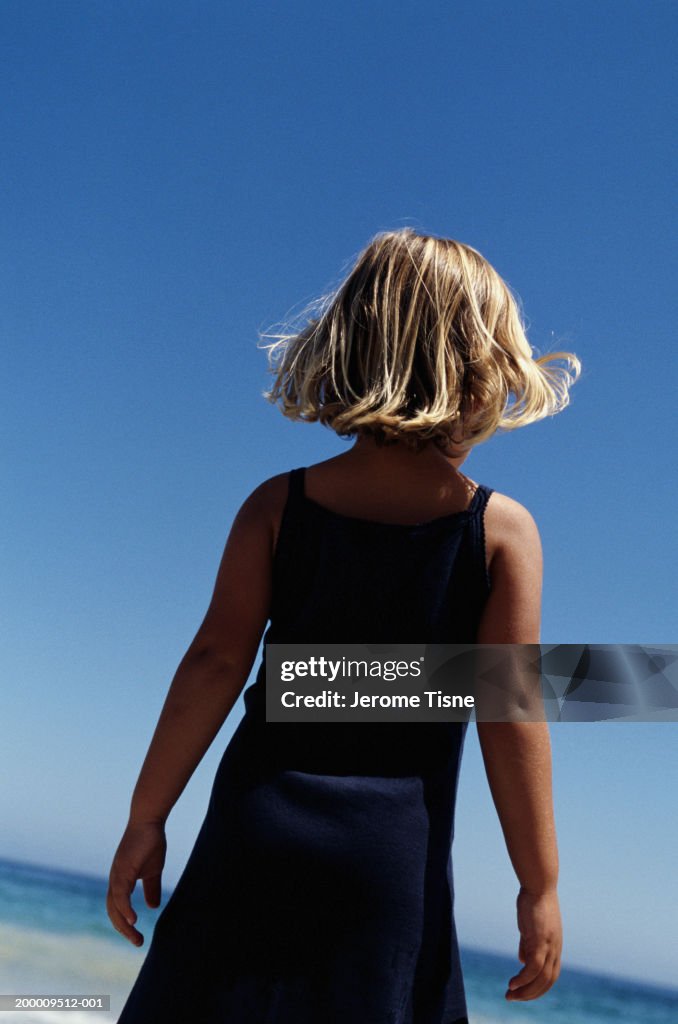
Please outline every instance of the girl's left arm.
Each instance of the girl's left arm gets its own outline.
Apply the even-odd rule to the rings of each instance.
[[[111,865],[106,903],[107,912],[116,930],[136,946],[143,944],[143,936],[135,926],[137,917],[130,900],[138,878],[142,880],[146,902],[151,908],[160,906],[162,873],[166,853],[165,820],[236,701],[250,673],[268,616],[271,592],[273,525],[271,514],[271,489],[268,481],[258,487],[241,506],[235,518],[222,557],[211,601],[204,619],[174,675],[132,796],[129,819]]]
[[[270,612],[273,527],[269,486],[264,481],[245,501],[235,516],[220,563],[210,604],[203,621],[180,663],[172,681],[133,793],[130,810],[130,823],[164,822],[236,701],[249,676]]]

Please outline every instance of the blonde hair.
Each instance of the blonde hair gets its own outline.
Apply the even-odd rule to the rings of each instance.
[[[561,411],[569,402],[569,389],[582,371],[578,358],[570,352],[557,352],[533,358],[518,304],[508,285],[478,251],[455,240],[422,235],[407,227],[377,234],[359,255],[350,273],[335,291],[312,302],[302,313],[308,321],[302,329],[258,336],[277,340],[266,346],[274,382],[262,395],[274,404],[280,401],[282,413],[291,420],[318,421],[344,438],[369,433],[380,444],[401,440],[418,451],[431,439],[438,445],[460,444],[459,431],[465,447],[480,444],[499,430],[516,429]],[[552,365],[558,359],[566,361],[566,368]],[[516,402],[508,408],[511,394]]]

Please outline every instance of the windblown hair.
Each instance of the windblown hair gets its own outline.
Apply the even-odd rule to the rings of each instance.
[[[534,359],[518,303],[505,281],[476,250],[457,241],[420,234],[409,227],[377,234],[360,254],[352,270],[336,290],[312,302],[302,314],[307,322],[301,329],[276,334],[260,333],[258,337],[278,339],[267,346],[274,385],[262,394],[292,420],[318,421],[345,438],[369,433],[379,445],[400,440],[418,451],[430,440],[443,447],[462,444],[464,448],[484,442],[498,430],[513,430],[561,411],[569,402],[569,389],[581,372],[581,362],[570,352],[554,352]],[[566,367],[552,365],[564,359]]]

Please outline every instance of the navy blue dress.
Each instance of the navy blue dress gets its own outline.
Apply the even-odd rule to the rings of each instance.
[[[265,649],[256,679],[244,693],[246,711],[218,766],[205,818],[184,871],[157,920],[146,957],[118,1020],[121,1024],[466,1024],[467,1008],[453,912],[452,844],[457,783],[467,723],[266,723],[265,718]],[[304,495],[304,467],[292,471],[274,559],[270,623],[263,642],[473,643],[491,583],[486,570],[483,513],[492,489],[479,485],[467,510],[415,525],[385,524],[334,513]]]

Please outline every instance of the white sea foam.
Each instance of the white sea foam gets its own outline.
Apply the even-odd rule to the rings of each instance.
[[[15,1024],[91,1024],[97,1021],[115,1022],[142,963],[148,943],[136,950],[120,941],[82,934],[61,934],[0,922],[0,991],[4,994],[48,994],[111,995],[111,1011],[81,1011],[29,1010],[0,1012],[0,1021]]]
[[[108,1024],[116,1021],[120,1008],[115,1011],[84,1011],[26,1010],[18,1011],[14,1011],[6,1013],[0,1011],[0,1021],[14,1022],[14,1024],[95,1024],[99,1021],[104,1021]]]

